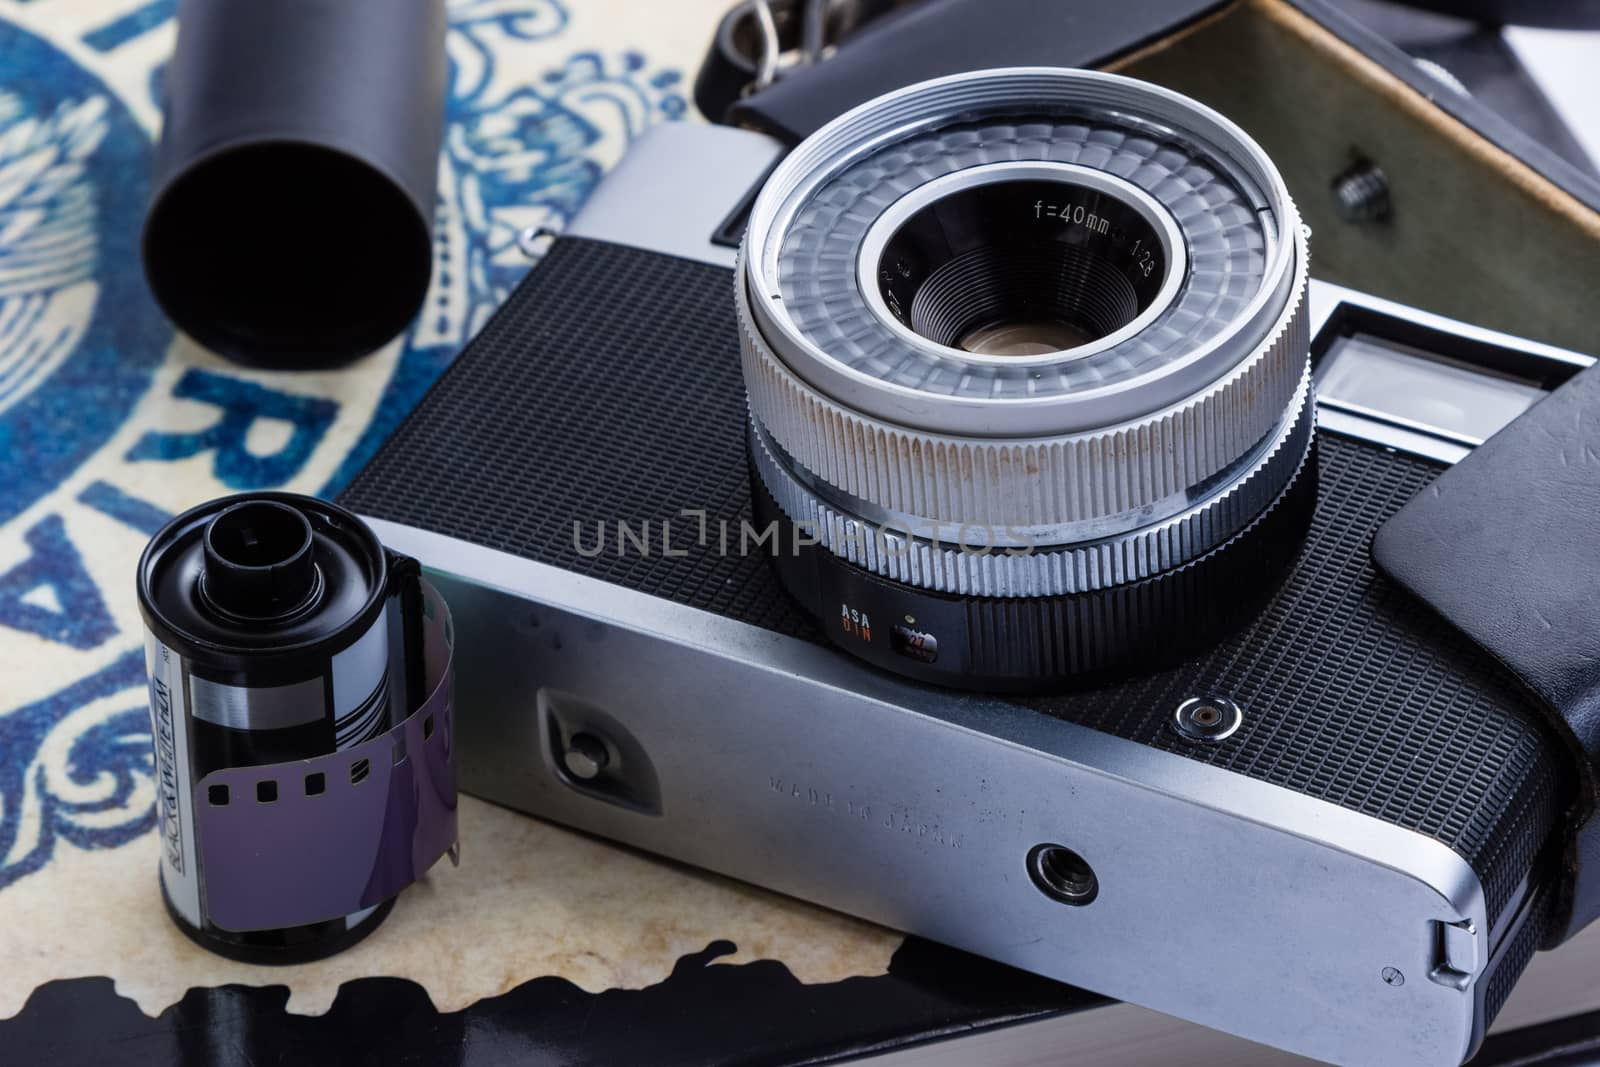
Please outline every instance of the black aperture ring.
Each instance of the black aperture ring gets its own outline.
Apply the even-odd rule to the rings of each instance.
[[[1298,558],[1318,497],[1315,441],[1304,463],[1276,501],[1240,534],[1192,562],[1141,581],[1077,594],[1025,598],[950,596],[883,579],[844,560],[817,544],[784,513],[753,469],[751,481],[755,519],[762,529],[774,523],[779,531],[775,563],[782,584],[838,647],[880,668],[927,684],[997,693],[1042,692],[1099,683],[1122,674],[1154,670],[1182,660],[1238,630],[1258,615]]]

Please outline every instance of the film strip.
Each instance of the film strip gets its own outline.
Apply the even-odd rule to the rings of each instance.
[[[420,878],[447,852],[457,860],[456,782],[453,740],[452,630],[447,606],[434,588],[423,581],[424,655],[429,697],[397,726],[366,742],[315,758],[260,766],[216,769],[195,783],[193,798],[204,913],[215,925],[234,932],[303,926],[359,913],[383,903]]]

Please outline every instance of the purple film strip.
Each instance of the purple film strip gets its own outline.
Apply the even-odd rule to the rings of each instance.
[[[383,735],[346,750],[311,759],[263,766],[221,769],[206,775],[195,787],[196,824],[206,918],[225,930],[246,931],[298,926],[353,914],[390,898],[423,875],[457,840],[456,787],[453,739],[453,636],[448,609],[439,594],[424,581],[424,663],[430,695],[406,720]]]

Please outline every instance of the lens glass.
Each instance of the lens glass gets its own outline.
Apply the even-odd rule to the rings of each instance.
[[[1106,192],[1067,182],[1023,180],[985,183],[956,191],[917,210],[888,240],[875,270],[880,293],[891,314],[919,335],[946,347],[992,356],[1025,356],[1075,348],[1101,339],[1128,325],[1154,301],[1166,279],[1167,254],[1155,227],[1138,209]]]

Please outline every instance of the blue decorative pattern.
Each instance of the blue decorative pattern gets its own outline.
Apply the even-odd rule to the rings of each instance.
[[[66,535],[62,518],[49,514],[25,532],[24,539],[31,555],[0,576],[0,627],[29,633],[79,649],[95,648],[118,632],[99,590],[87,571],[80,554]],[[9,758],[9,750],[0,749]]]
[[[136,236],[149,191],[150,143],[126,108],[106,86],[47,43],[0,20],[0,68],[11,74],[0,94],[0,424],[0,523],[5,523],[72,474],[121,426],[145,391],[174,334],[147,294],[137,263]],[[86,321],[76,302],[92,302]]]
[[[559,228],[578,208],[628,142],[652,123],[685,115],[680,75],[637,52],[559,48],[575,21],[566,0],[451,0],[448,40],[452,92],[440,167],[433,284],[428,304],[398,348],[378,398],[342,390],[338,376],[260,375],[186,355],[145,289],[135,244],[149,190],[152,140],[140,119],[160,97],[160,58],[126,64],[173,15],[175,0],[115,0],[99,22],[75,29],[77,47],[62,47],[37,31],[49,16],[15,24],[0,20],[0,261],[0,890],[47,865],[60,841],[85,849],[118,847],[153,827],[153,791],[143,658],[131,590],[135,547],[177,509],[185,494],[162,491],[183,482],[212,492],[294,485],[335,493],[365,461],[522,276],[528,264],[517,239],[529,227]],[[12,696],[24,659],[37,695],[24,700]],[[72,0],[42,0],[22,9],[31,14]]]
[[[0,718],[0,858],[0,889],[47,864],[59,838],[85,849],[120,846],[154,826],[148,709],[140,702],[99,710],[106,700],[144,679],[143,655],[129,651],[109,667],[41,701]]]
[[[155,430],[144,435],[127,453],[128,460],[177,460],[214,452],[214,474],[223,485],[236,490],[260,489],[281,484],[298,473],[336,416],[338,404],[325,398],[294,395],[199,369],[189,369],[171,391],[174,397],[204,402],[221,410],[221,417],[203,431],[176,433]],[[262,418],[286,421],[294,427],[288,442],[275,452],[264,456],[248,448],[247,439],[252,424]]]
[[[84,42],[98,51],[108,52],[153,29],[172,16],[172,0],[153,0],[127,13],[84,35]]]
[[[130,495],[104,481],[95,481],[88,486],[77,496],[79,501],[106,515],[116,519],[148,536],[152,536],[172,517],[172,513]]]

